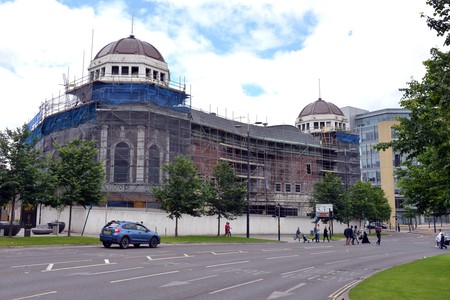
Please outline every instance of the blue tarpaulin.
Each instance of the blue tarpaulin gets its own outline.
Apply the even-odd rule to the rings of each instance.
[[[354,144],[358,144],[360,143],[359,138],[359,136],[355,134],[346,133],[342,132],[337,132],[336,135],[337,140],[343,142],[351,143]]]

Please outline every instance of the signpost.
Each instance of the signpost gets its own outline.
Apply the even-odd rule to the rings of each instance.
[[[316,204],[315,214],[315,218],[316,220],[320,219],[320,218],[329,220],[330,222],[330,226],[331,226],[329,234],[331,239],[333,232],[333,221],[332,223],[333,217],[333,204]]]

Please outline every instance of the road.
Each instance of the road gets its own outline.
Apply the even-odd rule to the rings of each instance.
[[[297,242],[252,244],[184,244],[174,245],[162,244],[153,249],[146,247],[123,249],[116,247],[106,249],[100,246],[84,246],[13,248],[0,248],[0,268],[1,272],[0,293],[1,300],[24,299],[125,299],[310,299],[342,299],[341,292],[366,277],[388,267],[444,253],[444,250],[435,248],[434,236],[392,232],[383,237],[381,246],[377,246],[372,237],[372,244],[346,246],[344,241],[333,241],[329,243],[301,243]]]

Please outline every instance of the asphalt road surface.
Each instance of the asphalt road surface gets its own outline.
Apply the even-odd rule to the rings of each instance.
[[[342,299],[343,291],[376,272],[392,266],[448,252],[435,248],[434,236],[393,232],[383,236],[381,246],[375,245],[375,239],[371,239],[371,244],[346,246],[344,241],[317,243],[289,242],[285,243],[243,244],[184,244],[174,245],[162,244],[153,249],[146,247],[121,249],[116,246],[106,249],[101,246],[84,246],[13,248],[0,248],[0,300],[23,299],[84,299],[288,299]]]

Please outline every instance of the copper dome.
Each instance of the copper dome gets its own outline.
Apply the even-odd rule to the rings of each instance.
[[[309,104],[300,112],[299,117],[302,117],[312,115],[318,115],[331,114],[344,116],[344,115],[340,109],[335,105],[329,102],[326,102],[320,98],[314,102]]]
[[[129,54],[144,55],[160,61],[165,62],[164,58],[161,54],[155,47],[148,43],[135,38],[134,35],[130,35],[130,36],[111,43],[107,45],[100,50],[95,57],[95,59],[100,58],[109,54]]]

